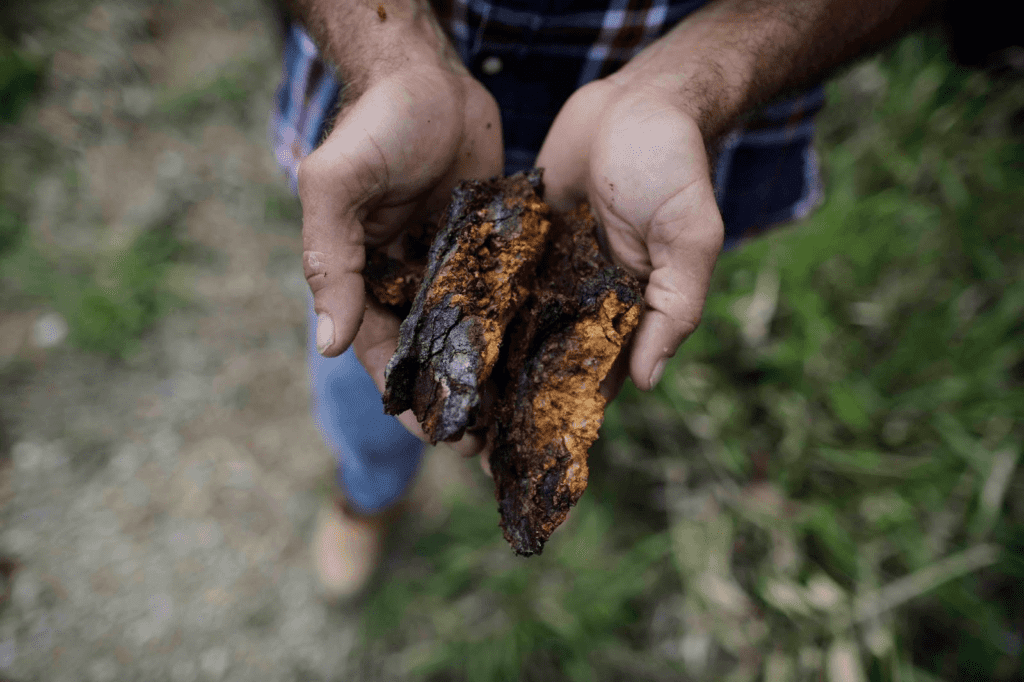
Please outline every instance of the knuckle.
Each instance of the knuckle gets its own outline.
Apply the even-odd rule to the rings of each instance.
[[[315,294],[326,286],[328,270],[327,265],[327,255],[318,251],[305,251],[303,254],[303,268],[305,278],[312,292]]]

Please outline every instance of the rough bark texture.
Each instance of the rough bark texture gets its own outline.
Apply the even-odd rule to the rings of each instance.
[[[368,292],[380,302],[386,305],[407,310],[414,299],[422,283],[431,243],[438,230],[437,224],[424,223],[404,233],[403,239],[396,253],[389,253],[383,250],[367,250],[366,266],[363,273]]]
[[[598,388],[638,323],[643,301],[640,282],[604,257],[598,245],[596,222],[586,203],[564,216],[553,216],[541,199],[541,170],[501,179],[460,184],[437,229],[426,226],[406,238],[398,254],[370,253],[365,274],[370,293],[383,303],[409,309],[401,327],[399,345],[386,370],[385,410],[394,415],[411,408],[432,441],[458,439],[468,427],[487,426],[503,534],[516,553],[526,556],[539,552],[585,490],[588,476],[587,453],[597,436],[606,403]],[[491,414],[478,416],[483,382],[493,378],[499,396]]]
[[[585,490],[588,477],[587,453],[603,420],[605,400],[598,388],[639,321],[643,295],[638,280],[608,261],[599,251],[594,219],[585,203],[570,214],[563,225],[556,223],[558,233],[538,277],[536,286],[510,327],[507,360],[497,376],[500,396],[490,431],[491,463],[504,536],[517,554],[526,556],[542,552],[544,544]]]
[[[537,170],[484,182],[468,181],[457,186],[430,249],[422,284],[400,330],[399,345],[386,370],[385,411],[394,415],[411,408],[432,442],[460,439],[467,427],[476,423],[481,389],[496,364],[506,327],[528,293],[527,287],[547,242],[549,208],[537,196],[542,174]]]

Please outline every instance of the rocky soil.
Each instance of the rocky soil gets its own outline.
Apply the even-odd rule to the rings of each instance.
[[[279,69],[277,37],[270,8],[254,0],[87,3],[51,12],[49,26],[25,37],[37,50],[55,52],[40,101],[3,141],[5,160],[23,167],[34,240],[98,259],[149,226],[174,220],[195,255],[174,266],[170,282],[187,303],[161,321],[126,362],[78,351],[67,342],[65,321],[35,300],[8,297],[0,315],[0,680],[7,682],[92,680],[344,680],[357,678],[358,611],[323,602],[311,571],[307,545],[315,513],[331,486],[333,461],[310,417],[305,351],[307,293],[300,266],[299,213],[266,143],[267,116]],[[253,90],[219,106],[225,74]],[[25,142],[40,139],[53,151],[41,162]]]

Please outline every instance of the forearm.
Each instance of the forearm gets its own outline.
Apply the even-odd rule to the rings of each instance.
[[[440,26],[428,0],[288,0],[288,4],[312,36],[325,56],[335,65],[353,95],[357,95],[376,79],[403,68],[416,67],[439,67],[458,73],[466,73],[465,69]]]
[[[727,130],[744,111],[784,91],[801,85],[891,39],[923,17],[935,1],[926,0],[719,0],[694,13],[608,78],[618,84],[646,85],[667,89],[698,122],[705,139],[713,139]]]

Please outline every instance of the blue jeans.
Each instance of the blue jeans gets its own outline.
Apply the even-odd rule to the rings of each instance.
[[[315,316],[310,302],[308,324],[307,350],[313,397],[313,415],[328,444],[333,450],[337,464],[337,482],[349,503],[358,511],[372,513],[385,509],[400,499],[416,475],[425,445],[405,429],[395,417],[384,414],[381,396],[372,379],[358,361],[352,348],[337,358],[323,358],[315,348]]]

